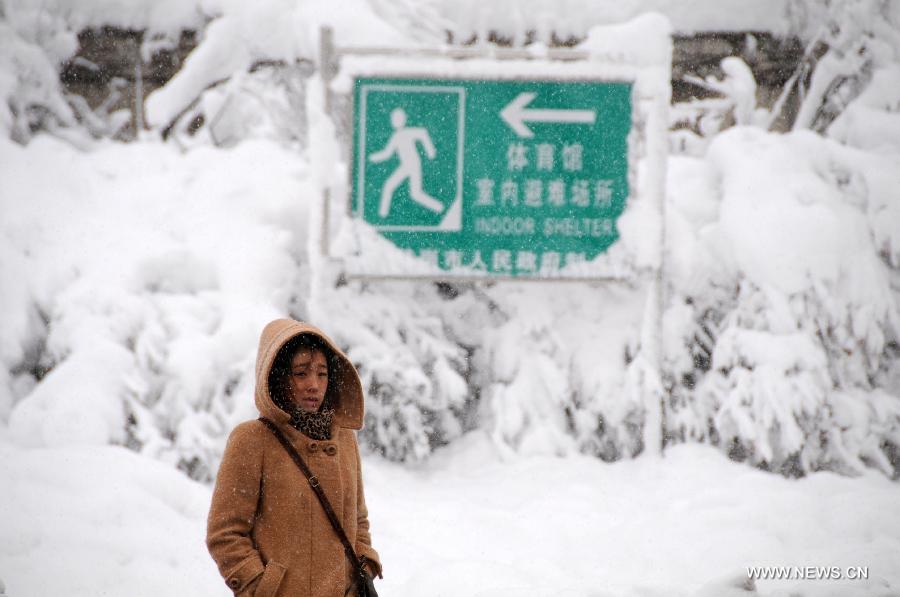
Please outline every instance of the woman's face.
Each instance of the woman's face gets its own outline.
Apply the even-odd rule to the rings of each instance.
[[[321,350],[304,348],[296,352],[291,359],[287,380],[287,395],[289,399],[303,410],[310,412],[318,411],[324,399],[328,384],[328,370],[326,357]]]

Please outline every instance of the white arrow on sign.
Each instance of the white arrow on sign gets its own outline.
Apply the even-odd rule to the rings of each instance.
[[[522,92],[500,112],[500,116],[518,136],[528,138],[533,137],[534,133],[525,125],[525,121],[535,122],[556,123],[594,124],[597,115],[594,110],[544,109],[526,109],[527,105],[533,100],[536,94],[532,92]]]

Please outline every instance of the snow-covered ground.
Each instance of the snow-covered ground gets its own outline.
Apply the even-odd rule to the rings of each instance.
[[[385,578],[378,583],[382,594],[403,597],[467,595],[489,597],[520,595],[561,596],[726,597],[747,579],[749,566],[841,567],[868,567],[868,580],[758,581],[758,593],[773,596],[900,595],[900,517],[896,513],[900,488],[873,471],[855,479],[824,473],[793,481],[731,462],[713,448],[695,445],[674,447],[662,460],[647,459],[609,464],[590,457],[501,459],[485,434],[476,432],[437,454],[428,465],[411,469],[366,456],[364,470],[374,540],[385,564]],[[206,551],[203,540],[210,489],[161,464],[119,447],[26,449],[0,443],[0,476],[3,480],[4,506],[0,511],[0,574],[10,596],[169,596],[222,597],[229,594]]]
[[[760,595],[900,595],[900,493],[889,451],[900,444],[900,307],[900,200],[900,43],[857,2],[845,33],[846,57],[858,56],[852,32],[876,30],[869,84],[822,135],[806,130],[778,136],[761,126],[770,115],[756,108],[747,68],[731,63],[730,95],[739,127],[703,138],[681,133],[666,166],[668,307],[664,315],[665,370],[669,375],[667,433],[688,443],[670,446],[662,460],[640,449],[646,402],[633,385],[647,285],[472,285],[442,290],[430,284],[317,283],[307,233],[318,180],[339,169],[331,142],[305,150],[295,109],[276,75],[242,72],[256,59],[312,57],[314,31],[297,46],[294,24],[327,3],[345,41],[361,30],[378,39],[388,24],[346,19],[347,6],[364,6],[392,25],[454,16],[453,4],[437,2],[390,16],[389,2],[251,4],[203,2],[219,18],[179,76],[147,101],[151,124],[167,120],[211,80],[234,74],[231,82],[204,95],[199,105],[218,110],[234,98],[233,145],[216,148],[208,130],[165,144],[153,132],[130,144],[97,141],[76,132],[38,133],[23,146],[0,135],[0,489],[0,576],[10,597],[125,595],[224,596],[228,594],[203,546],[210,487],[228,430],[254,414],[251,383],[257,333],[274,316],[311,317],[349,349],[368,387],[369,429],[363,432],[366,487],[376,546],[384,558],[384,595],[700,596],[739,594],[751,567],[778,566],[845,579],[756,582]],[[15,98],[30,80],[39,100],[74,41],[71,30],[55,41],[44,34],[47,14],[18,0],[10,26],[0,22],[0,47],[11,42],[0,95]],[[89,11],[63,10],[76,26],[113,11],[121,24],[152,24],[165,31],[201,15],[193,2],[172,13],[120,0],[94,0]],[[773,25],[775,10],[724,11],[719,2],[699,1],[680,29]],[[477,22],[457,13],[460,36],[499,23],[519,35],[531,26],[509,1]],[[579,34],[603,12],[574,0],[558,28]],[[814,88],[822,91],[835,73],[855,65],[825,61]],[[332,131],[311,109],[310,131]],[[643,4],[668,12],[685,11],[661,0]],[[59,51],[33,60],[39,42]],[[752,466],[809,476],[792,480]],[[867,580],[845,578],[856,566],[867,570]],[[730,445],[745,459],[741,464],[725,458]],[[536,0],[527,4],[539,12],[553,3]]]

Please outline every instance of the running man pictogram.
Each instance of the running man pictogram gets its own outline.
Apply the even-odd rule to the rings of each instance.
[[[406,127],[407,115],[403,109],[395,107],[390,116],[394,132],[385,147],[369,156],[369,161],[375,163],[383,162],[396,153],[399,159],[399,166],[386,180],[382,189],[378,213],[381,218],[385,218],[389,213],[393,196],[399,186],[408,178],[410,195],[415,202],[432,211],[438,213],[443,212],[444,206],[440,201],[429,195],[422,189],[422,165],[417,143],[421,143],[429,160],[433,160],[437,153],[427,129],[419,127]]]

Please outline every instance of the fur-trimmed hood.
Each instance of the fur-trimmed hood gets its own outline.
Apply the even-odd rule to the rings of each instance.
[[[273,402],[269,389],[269,375],[279,350],[291,339],[302,334],[309,334],[319,337],[334,353],[333,370],[329,370],[329,386],[336,385],[337,391],[333,394],[336,398],[334,421],[334,426],[357,430],[361,429],[364,417],[364,404],[362,386],[358,373],[350,360],[323,331],[310,324],[289,319],[277,319],[266,325],[261,334],[256,363],[256,378],[255,403],[261,415],[280,424],[286,424],[289,420],[290,416]]]

